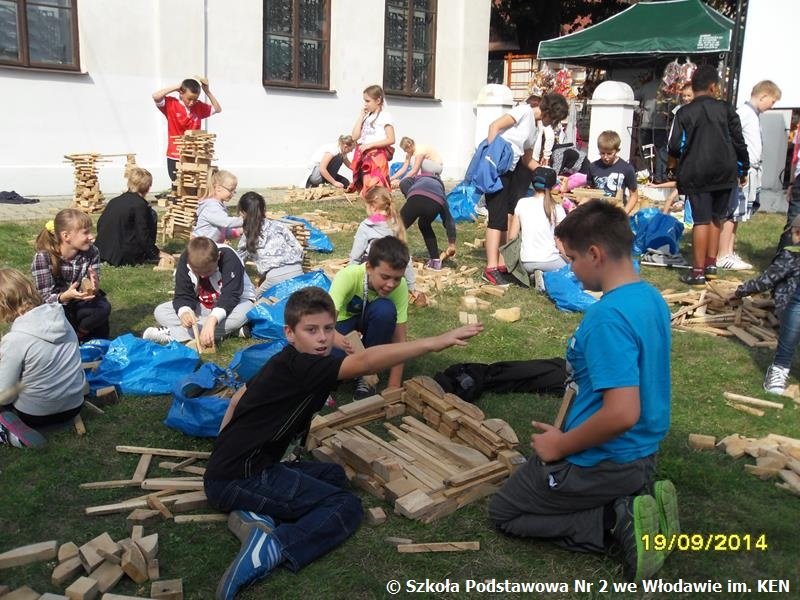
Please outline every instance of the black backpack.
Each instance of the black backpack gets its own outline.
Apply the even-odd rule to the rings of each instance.
[[[437,373],[434,378],[446,392],[453,393],[468,402],[476,402],[484,391],[500,393],[511,393],[518,392],[560,395],[564,393],[567,376],[566,361],[562,358],[525,360],[521,361],[503,361],[490,364],[474,363],[461,363],[450,366],[442,372]]]

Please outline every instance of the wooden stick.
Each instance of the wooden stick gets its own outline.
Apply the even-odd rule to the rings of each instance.
[[[359,332],[354,330],[344,336],[349,343],[354,353],[365,351]],[[373,387],[377,385],[379,381],[379,377],[375,374],[363,375],[364,382]]]
[[[461,552],[481,549],[479,541],[469,541],[467,542],[447,542],[431,543],[401,544],[397,545],[398,552],[403,553],[441,552]]]
[[[765,412],[759,409],[754,408],[746,405],[733,402],[726,402],[727,405],[737,410],[756,416],[760,417],[764,416]]]
[[[194,451],[174,449],[154,448],[133,446],[117,445],[116,451],[124,453],[149,454],[163,456],[186,458],[191,457],[203,459],[209,458],[211,453],[202,451]]]
[[[725,391],[723,395],[726,399],[754,406],[771,408],[782,409],[784,408],[784,404],[741,395]]]
[[[220,513],[213,513],[209,514],[179,515],[175,516],[173,520],[176,523],[205,522],[216,522],[227,521],[229,515]]]
[[[576,393],[574,387],[570,385],[567,385],[554,424],[557,429],[562,429],[563,423]]]

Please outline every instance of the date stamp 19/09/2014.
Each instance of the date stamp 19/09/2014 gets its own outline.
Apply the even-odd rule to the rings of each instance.
[[[659,533],[654,535],[646,534],[642,536],[642,542],[645,551],[653,550],[657,551],[704,552],[742,552],[759,551],[764,552],[768,550],[767,536],[763,533],[759,534],[715,533],[686,533],[664,534]]]

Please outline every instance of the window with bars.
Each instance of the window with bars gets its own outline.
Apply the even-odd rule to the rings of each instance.
[[[437,0],[386,0],[385,20],[384,89],[388,93],[410,96],[434,97],[435,74],[436,22]]]
[[[77,0],[0,0],[0,64],[32,68],[40,68],[70,70],[80,70],[77,13]]]
[[[329,89],[330,13],[330,0],[264,0],[263,75],[263,85],[304,88]]]

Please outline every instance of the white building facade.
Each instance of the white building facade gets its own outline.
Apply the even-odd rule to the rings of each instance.
[[[20,0],[0,3],[0,87],[3,95],[0,126],[5,142],[0,147],[0,188],[31,196],[72,194],[72,171],[62,155],[81,152],[136,153],[137,163],[154,173],[154,189],[166,188],[166,121],[151,99],[152,93],[196,74],[206,77],[223,110],[204,122],[207,130],[217,135],[215,164],[238,175],[240,189],[300,184],[315,148],[351,131],[362,102],[362,89],[376,83],[387,89],[388,108],[393,114],[397,142],[402,135],[435,146],[444,157],[444,177],[461,178],[474,148],[475,101],[486,80],[490,0],[136,0]],[[100,168],[100,186],[107,194],[123,187],[121,162]],[[396,146],[395,160],[402,160],[403,152]]]

